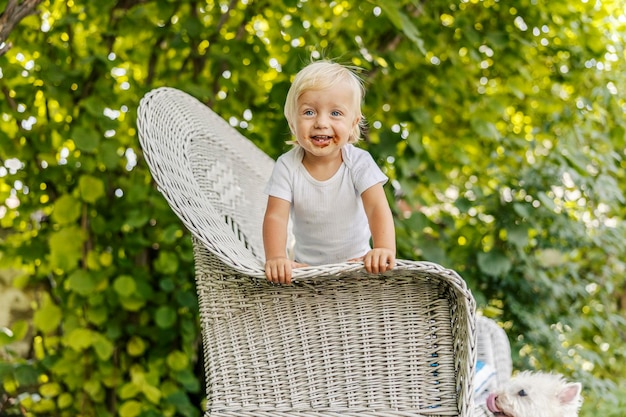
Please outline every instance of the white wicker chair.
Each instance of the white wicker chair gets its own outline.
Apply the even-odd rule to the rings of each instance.
[[[513,371],[513,362],[511,359],[511,346],[505,331],[494,321],[482,316],[476,316],[477,354],[478,359],[490,365],[495,369],[496,373],[495,377],[487,387],[490,392],[495,390],[500,387],[511,378],[511,374]],[[474,417],[494,417],[493,413],[489,410],[484,402],[475,405],[474,413]]]
[[[476,356],[474,300],[464,281],[454,272],[432,263],[399,260],[394,270],[379,276],[365,274],[361,263],[347,263],[297,269],[291,286],[271,286],[264,278],[261,226],[266,200],[262,190],[275,162],[198,100],[179,90],[165,87],[150,91],[139,104],[137,125],[144,157],[161,192],[192,235],[205,360],[207,407],[206,416],[231,417],[412,416],[417,417],[472,416],[472,383]]]
[[[509,341],[505,331],[492,320],[482,316],[477,316],[476,320],[477,342],[477,359],[482,361],[492,366],[495,370],[495,377],[487,389],[492,391],[501,386],[512,377],[512,366],[511,349]],[[493,417],[493,414],[489,411],[484,403],[476,403],[473,417]]]
[[[493,366],[496,371],[496,377],[494,381],[495,388],[501,386],[511,378],[512,372],[512,366],[511,349],[508,337],[503,329],[494,321],[488,318],[479,315],[476,319],[477,339],[477,358]]]

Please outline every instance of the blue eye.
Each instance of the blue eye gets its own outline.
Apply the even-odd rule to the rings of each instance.
[[[341,116],[341,112],[337,111],[333,111],[332,110],[331,115],[335,117]]]
[[[518,394],[520,397],[524,397],[528,395],[527,394],[525,390],[523,389],[519,391]]]
[[[311,110],[307,110],[303,112],[304,115],[309,116],[313,115],[315,113]]]

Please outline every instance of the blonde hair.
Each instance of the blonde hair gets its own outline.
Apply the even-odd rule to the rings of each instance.
[[[284,114],[289,124],[292,134],[296,135],[292,127],[296,117],[297,107],[297,102],[300,96],[307,91],[328,89],[339,83],[346,83],[352,88],[354,99],[353,103],[356,114],[359,118],[359,122],[355,124],[349,138],[349,143],[356,143],[361,137],[361,130],[365,123],[364,117],[361,113],[361,103],[365,94],[365,90],[362,79],[354,71],[358,68],[345,66],[328,60],[319,60],[309,64],[297,73],[291,86],[287,94],[284,109]],[[291,144],[297,144],[297,141],[290,141]]]

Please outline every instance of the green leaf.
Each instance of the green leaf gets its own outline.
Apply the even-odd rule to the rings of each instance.
[[[15,340],[21,340],[25,338],[28,334],[30,327],[29,321],[23,320],[18,320],[14,321],[11,327]]]
[[[84,100],[83,104],[89,115],[98,118],[103,116],[103,111],[105,107],[105,103],[104,103],[95,96],[91,96]]]
[[[82,206],[81,202],[75,199],[70,194],[65,194],[58,198],[54,205],[54,210],[51,216],[53,220],[62,225],[73,223],[81,216]]]
[[[112,170],[116,168],[120,162],[121,158],[118,153],[119,144],[114,141],[109,139],[101,143],[100,147],[100,151],[98,155],[99,159],[104,165],[107,169]]]
[[[177,271],[179,267],[179,263],[178,256],[173,252],[164,251],[160,251],[157,258],[154,263],[155,270],[165,275],[173,274]]]
[[[375,2],[385,13],[394,26],[402,31],[413,43],[423,55],[426,55],[426,50],[424,46],[424,42],[419,31],[410,18],[398,7],[396,7],[396,3],[390,2],[387,0],[383,0]]]
[[[527,218],[530,217],[532,213],[532,209],[530,205],[526,204],[519,203],[515,203],[514,202],[513,207],[515,211],[519,216],[523,218]]]
[[[445,250],[432,241],[428,241],[426,244],[421,247],[422,253],[423,258],[429,261],[441,264],[446,264],[446,255]]]
[[[88,379],[83,385],[84,391],[88,393],[91,398],[96,401],[99,402],[103,401],[105,392],[100,381],[96,379]]]
[[[198,304],[198,300],[195,292],[191,291],[183,292],[178,290],[174,295],[174,296],[179,306],[191,309],[197,310]]]
[[[159,281],[159,288],[165,292],[169,293],[175,290],[176,286],[175,285],[174,280],[168,277],[169,278],[164,278]]]
[[[65,392],[60,395],[57,400],[57,405],[61,410],[69,408],[73,403],[74,401],[72,395],[69,393]]]
[[[192,392],[199,392],[201,388],[200,383],[197,376],[189,369],[184,369],[175,373],[175,378],[187,391]]]
[[[481,137],[497,140],[499,139],[500,135],[497,129],[494,124],[482,119],[478,118],[471,118],[471,125],[475,132]]]
[[[129,355],[134,356],[141,356],[146,351],[147,345],[143,339],[137,336],[132,336],[127,344],[126,349]]]
[[[127,297],[131,295],[135,292],[137,288],[133,277],[128,275],[121,275],[114,280],[113,287],[116,292],[121,296]]]
[[[166,400],[169,404],[173,404],[179,412],[183,415],[192,415],[194,414],[189,414],[195,410],[190,403],[189,398],[184,391],[180,390],[175,392],[171,393],[167,396]]]
[[[187,368],[189,362],[189,358],[184,352],[178,351],[173,351],[167,355],[166,361],[168,366],[175,371],[179,371]]]
[[[99,326],[103,324],[108,320],[109,316],[109,311],[107,307],[103,305],[98,306],[90,305],[86,311],[86,316],[89,322]]]
[[[103,181],[100,179],[92,176],[86,175],[82,175],[79,180],[79,188],[80,194],[83,200],[88,203],[95,203],[97,200],[105,195],[105,187]]]
[[[63,337],[63,344],[77,351],[82,351],[92,346],[94,339],[94,332],[88,329],[80,328],[76,328],[70,332],[70,333]]]
[[[94,336],[93,346],[96,353],[100,360],[105,361],[109,360],[113,354],[114,350],[114,346],[113,343],[101,334],[97,332]]]
[[[83,151],[91,152],[95,151],[98,147],[100,140],[100,135],[93,129],[89,129],[85,127],[81,126],[77,126],[72,133],[72,137],[75,144],[77,148]]]
[[[142,387],[142,391],[148,400],[154,404],[158,404],[161,398],[161,393],[160,391],[157,387],[150,385],[147,384]]]
[[[87,271],[79,269],[71,273],[68,279],[68,285],[69,289],[81,295],[88,295],[92,293],[95,289],[97,285],[96,278]]]
[[[478,265],[481,271],[488,275],[496,277],[506,275],[510,270],[512,265],[511,262],[505,254],[499,251],[493,250],[489,252],[481,252],[477,254]]]
[[[57,232],[51,234],[49,239],[50,253],[50,263],[53,268],[57,268],[66,271],[75,269],[82,256],[82,247],[84,236],[82,230],[75,226],[70,226],[62,229]]]
[[[141,391],[139,387],[135,384],[131,382],[130,382],[123,384],[119,391],[119,395],[120,399],[125,400],[127,399],[136,397]]]
[[[43,303],[40,309],[36,310],[33,317],[33,322],[36,328],[45,334],[50,333],[57,329],[61,322],[62,314],[62,309],[48,300]]]
[[[529,240],[528,233],[528,229],[524,227],[515,227],[511,228],[507,228],[507,240],[519,248],[523,248],[528,244]]]
[[[43,384],[39,387],[39,391],[42,396],[45,397],[53,397],[58,396],[61,392],[61,386],[57,383],[53,382],[51,383]]]
[[[173,308],[166,306],[162,306],[157,309],[155,316],[155,321],[158,326],[164,329],[172,327],[176,322],[177,316],[176,312]]]
[[[140,402],[133,400],[124,402],[119,409],[119,417],[138,417],[142,410],[142,406]]]
[[[21,386],[33,386],[37,384],[39,377],[39,373],[32,365],[24,364],[17,364],[14,369],[14,376],[17,382]]]
[[[145,210],[141,210],[137,209],[138,210],[131,210],[128,214],[126,220],[126,224],[134,228],[138,228],[143,226],[147,223],[150,218],[149,212]]]
[[[125,310],[132,311],[138,311],[145,306],[146,302],[147,301],[137,296],[132,296],[130,297],[121,297],[119,301]]]
[[[168,243],[170,244],[174,242],[178,239],[183,236],[183,232],[178,224],[171,224],[163,229],[161,237],[161,241],[164,243]]]

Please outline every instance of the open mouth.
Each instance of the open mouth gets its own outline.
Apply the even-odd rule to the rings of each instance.
[[[494,416],[499,417],[515,417],[505,413],[505,412],[499,409],[496,403],[496,395],[491,394],[488,398],[487,397],[486,403],[488,410],[494,414]]]
[[[311,139],[312,142],[317,145],[324,145],[329,143],[334,138],[331,136],[312,136]]]

